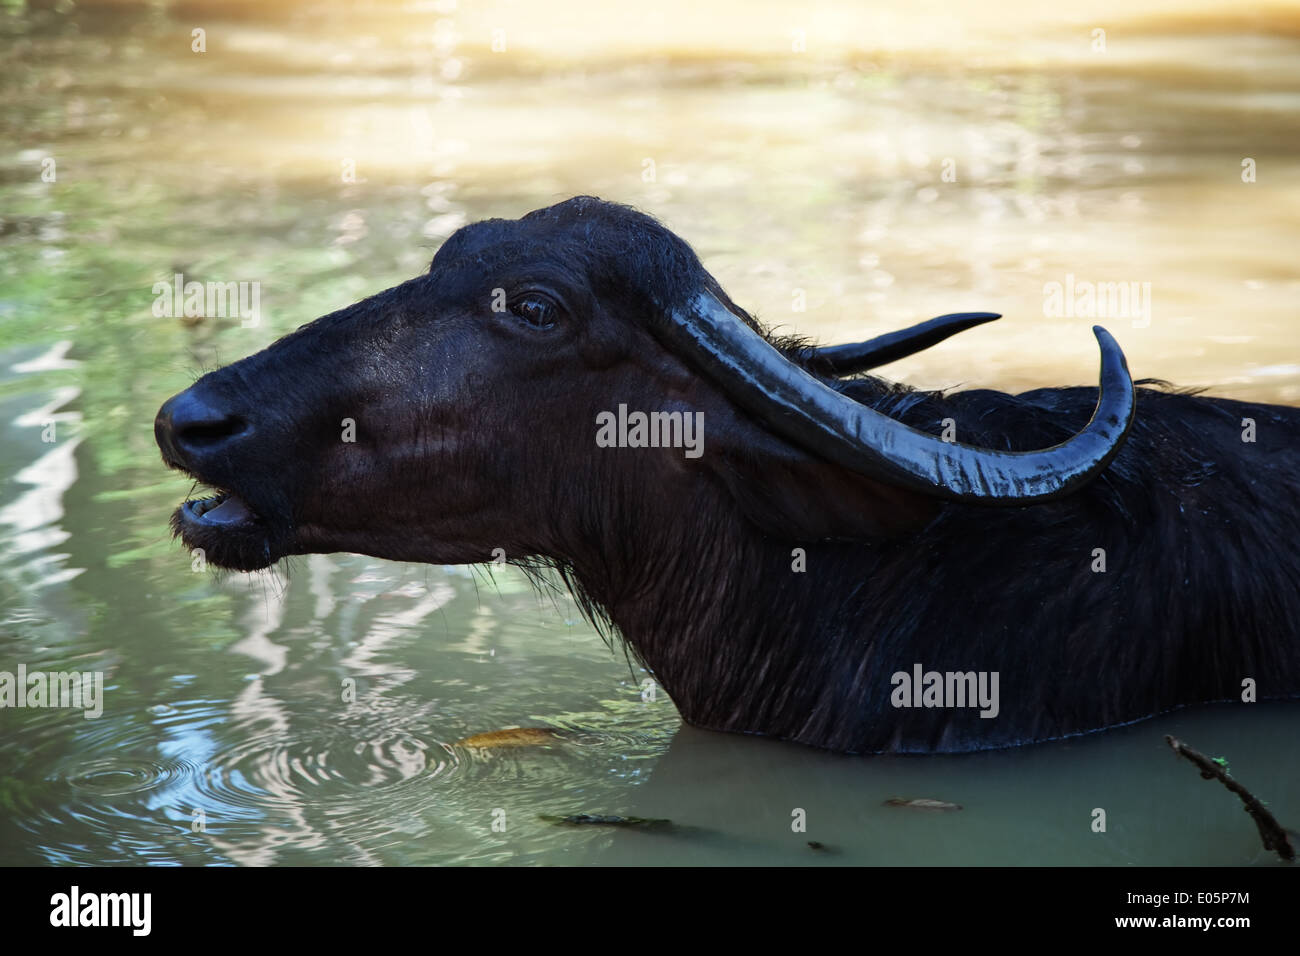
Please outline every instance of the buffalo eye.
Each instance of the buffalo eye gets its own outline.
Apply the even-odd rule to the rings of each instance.
[[[537,293],[530,293],[521,297],[511,304],[510,312],[527,324],[539,329],[549,329],[555,325],[559,316],[559,309],[555,302],[548,297]]]

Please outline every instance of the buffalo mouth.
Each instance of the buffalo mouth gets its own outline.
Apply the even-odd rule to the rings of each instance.
[[[219,490],[209,496],[187,500],[172,514],[171,523],[173,531],[191,551],[200,549],[206,562],[222,567],[242,571],[253,571],[268,567],[280,557],[271,523],[243,498],[230,491]]]

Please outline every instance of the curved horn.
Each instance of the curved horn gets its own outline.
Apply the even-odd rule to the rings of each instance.
[[[734,401],[792,442],[849,469],[901,487],[948,499],[994,504],[1018,505],[1054,499],[1074,492],[1104,469],[1122,445],[1135,412],[1135,393],[1123,354],[1112,337],[1098,325],[1093,328],[1101,349],[1101,381],[1098,405],[1085,428],[1063,443],[1040,451],[1009,452],[951,443],[901,423],[834,390],[788,359],[709,292],[700,292],[682,309],[674,310],[664,328],[667,338],[686,356],[694,360]]]
[[[943,315],[904,329],[882,335],[864,342],[811,349],[807,352],[808,365],[814,370],[828,375],[841,376],[869,370],[927,349],[957,333],[1000,318],[1001,314],[982,312]]]

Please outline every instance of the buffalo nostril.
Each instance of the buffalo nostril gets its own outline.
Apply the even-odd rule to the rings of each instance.
[[[172,398],[160,409],[156,423],[156,430],[160,444],[181,453],[209,450],[244,434],[252,428],[247,420],[241,416],[225,410],[191,389]]]
[[[178,439],[182,444],[193,446],[203,446],[217,444],[227,439],[241,434],[245,429],[246,423],[235,415],[218,420],[187,423],[185,426],[174,429]]]

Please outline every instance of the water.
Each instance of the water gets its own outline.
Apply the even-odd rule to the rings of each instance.
[[[854,4],[658,4],[631,13],[598,3],[524,4],[75,4],[65,1],[0,12],[4,107],[0,178],[0,669],[104,671],[103,716],[53,709],[0,711],[0,863],[944,863],[1272,864],[1234,798],[1166,750],[1165,732],[1219,756],[1294,829],[1300,819],[1300,705],[1194,709],[1100,735],[1012,752],[936,758],[849,759],[773,742],[683,729],[669,699],[642,694],[645,675],[583,622],[566,595],[536,590],[514,571],[400,565],[348,555],[308,557],[263,576],[195,574],[165,524],[190,485],[161,467],[151,434],[156,406],[204,370],[253,352],[303,322],[422,271],[441,239],[467,220],[524,212],[579,192],[630,202],[663,218],[694,245],[734,297],[772,323],[834,341],[866,336],[945,311],[992,308],[1007,318],[887,369],[922,387],[1077,385],[1095,376],[1094,320],[1116,333],[1135,371],[1239,398],[1300,402],[1296,255],[1300,189],[1300,14],[1271,4],[1104,3],[1070,16],[1023,1],[952,13],[937,3],[860,12]],[[186,279],[261,282],[261,322],[155,317],[153,283]],[[1150,282],[1147,314],[1045,316],[1045,283]],[[540,818],[581,812],[672,818],[668,832],[561,827]],[[481,750],[456,741],[509,726],[554,727],[560,735],[536,747]],[[940,814],[884,805],[892,797],[950,800],[964,809]],[[1107,811],[1107,832],[1092,832],[1095,807]],[[807,812],[806,833],[791,831],[794,810]]]

